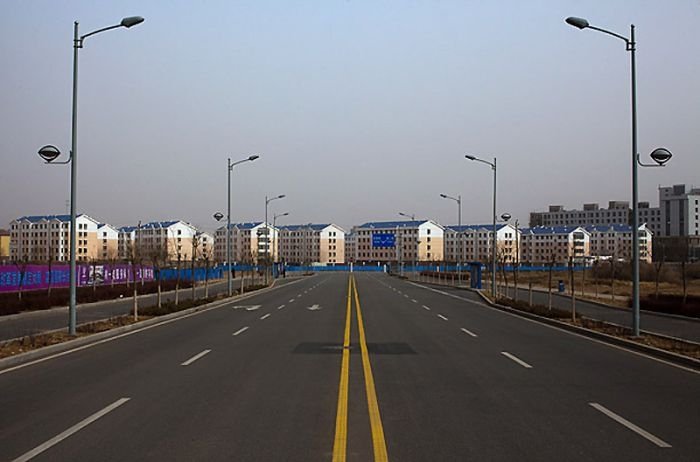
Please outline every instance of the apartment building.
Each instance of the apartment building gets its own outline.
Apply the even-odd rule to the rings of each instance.
[[[334,224],[308,224],[304,225],[287,225],[279,228],[279,249],[281,261],[291,264],[308,264],[333,265],[345,263],[345,250],[345,230]]]
[[[9,231],[4,229],[0,229],[0,262],[10,257],[10,244],[11,236]]]
[[[608,226],[589,226],[585,228],[590,234],[590,256],[594,258],[600,258],[605,259],[612,258],[616,260],[621,259],[627,261],[632,261],[632,227],[628,225],[610,225]],[[653,232],[645,225],[641,225],[638,230],[639,234],[639,245],[640,261],[650,263],[652,260],[652,240]]]
[[[493,230],[493,224],[482,224],[480,225],[452,225],[445,227],[444,238],[445,244],[444,255],[445,261],[453,263],[475,261],[483,262],[492,260]],[[496,251],[499,259],[511,262],[520,261],[520,238],[521,232],[512,225],[507,223],[496,223]]]
[[[345,234],[345,244],[344,257],[345,255],[344,263],[348,264],[357,262],[357,253],[356,236],[354,232],[350,232]]]
[[[49,260],[63,262],[70,260],[70,215],[44,215],[40,216],[23,216],[10,222],[10,260],[24,260],[32,262],[45,262]],[[98,221],[84,214],[80,214],[76,218],[77,237],[76,242],[76,261],[91,261],[101,258],[101,254],[98,250],[98,241],[97,230],[100,225]]]
[[[247,222],[243,223],[232,223],[230,229],[232,263],[256,264],[268,258],[272,260],[278,260],[278,250],[279,236],[278,229],[264,222]],[[216,230],[214,236],[214,260],[221,263],[227,262],[226,249],[227,241],[226,224]]]
[[[435,262],[444,261],[444,227],[431,220],[421,221],[402,221],[368,222],[352,229],[355,236],[355,257],[357,262],[371,263],[376,262]]]
[[[656,234],[662,237],[677,236],[700,236],[700,189],[696,188],[687,189],[683,184],[669,187],[659,187],[659,199],[661,214],[661,218],[663,225],[660,232],[652,229]]]
[[[97,258],[103,262],[110,261],[115,261],[119,259],[119,230],[110,224],[98,224],[97,231]]]
[[[539,264],[551,262],[560,263],[566,263],[571,258],[580,263],[590,256],[591,233],[581,226],[558,226],[554,227],[538,226],[537,227],[525,228],[521,230],[521,258],[522,262]]]

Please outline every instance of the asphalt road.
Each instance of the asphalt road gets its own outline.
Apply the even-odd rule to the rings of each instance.
[[[68,307],[61,307],[47,310],[33,311],[6,316],[0,316],[0,341],[57,329],[67,328],[68,322]],[[129,314],[133,307],[133,297],[127,298],[77,305],[77,324],[87,323],[118,316]],[[209,284],[209,295],[213,296],[227,292],[228,282],[224,281]],[[138,299],[139,307],[155,306],[157,301],[157,294],[149,294],[147,295],[140,295]],[[179,300],[191,300],[191,288],[179,290]],[[175,297],[174,291],[162,293],[162,301],[173,301]],[[196,297],[203,297],[205,293],[204,285],[196,287]],[[235,291],[240,287],[240,279],[235,279],[232,284]]]
[[[488,460],[577,461],[626,460],[644,461],[697,460],[700,453],[700,374],[496,310],[446,291],[422,287],[380,274],[354,274],[354,291],[347,273],[317,275],[204,312],[45,361],[0,373],[0,460],[77,461],[170,460],[305,461],[343,460],[444,461]]]

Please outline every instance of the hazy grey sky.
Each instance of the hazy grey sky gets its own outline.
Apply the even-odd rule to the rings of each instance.
[[[69,168],[44,165],[35,153],[44,144],[55,144],[67,153],[70,145],[72,22],[79,20],[82,34],[118,22],[123,16],[142,15],[147,20],[136,28],[111,31],[87,39],[80,53],[79,127],[79,211],[119,226],[154,219],[181,218],[209,230],[215,228],[211,214],[226,207],[226,158],[240,159],[257,152],[262,158],[236,169],[233,176],[233,220],[261,220],[265,195],[287,194],[288,198],[271,204],[271,212],[291,212],[284,223],[335,222],[345,227],[371,220],[396,219],[399,210],[446,223],[456,223],[456,204],[439,198],[439,193],[464,196],[463,223],[489,222],[491,207],[491,170],[463,158],[465,152],[499,160],[499,213],[508,211],[525,223],[529,212],[557,203],[573,209],[584,203],[631,199],[629,54],[621,41],[590,30],[579,31],[563,22],[568,15],[586,17],[593,24],[628,36],[630,23],[637,25],[639,148],[644,157],[656,146],[667,146],[675,156],[666,169],[640,169],[640,199],[657,204],[657,186],[684,183],[700,186],[700,38],[700,1],[595,1],[123,1],[119,2],[4,0],[0,6],[0,228],[23,214],[64,213],[69,192]]]

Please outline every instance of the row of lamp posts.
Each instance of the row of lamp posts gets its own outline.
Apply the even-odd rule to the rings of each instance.
[[[60,155],[60,151],[54,145],[46,145],[39,150],[39,154],[47,163],[60,164],[71,164],[70,187],[70,270],[69,335],[75,335],[76,327],[76,295],[77,289],[76,256],[77,166],[77,100],[78,78],[78,50],[82,48],[86,38],[96,34],[121,27],[130,28],[143,22],[144,18],[137,16],[123,18],[120,23],[80,35],[78,22],[74,22],[73,55],[73,86],[71,148],[68,160],[61,162],[54,162]],[[636,72],[636,54],[635,25],[630,25],[630,36],[626,37],[611,31],[590,25],[587,20],[575,17],[568,17],[565,22],[579,29],[591,29],[623,40],[631,57],[632,172],[632,193],[633,221],[632,225],[633,333],[638,337],[640,328],[639,295],[639,238],[638,189],[637,166],[650,167],[664,166],[672,157],[671,152],[664,148],[657,148],[650,155],[655,164],[644,164],[640,161],[637,146]],[[493,163],[471,155],[465,155],[467,159],[489,165],[493,172],[492,272],[492,297],[496,296],[496,180],[497,166],[495,156]],[[227,240],[226,250],[227,264],[231,265],[230,175],[235,165],[256,159],[260,156],[255,155],[234,163],[228,162],[228,179]],[[228,273],[228,294],[232,296],[232,283],[230,267]],[[269,234],[267,226],[267,207],[269,201],[285,197],[281,195],[270,199],[266,198],[266,230]],[[266,241],[266,253],[269,260],[269,241]],[[223,214],[217,213],[218,219],[223,219]],[[458,203],[461,216],[461,197]],[[445,195],[440,195],[445,198],[456,199]]]

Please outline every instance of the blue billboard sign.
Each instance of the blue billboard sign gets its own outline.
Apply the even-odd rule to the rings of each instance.
[[[395,234],[391,233],[373,233],[372,236],[372,248],[376,247],[391,248],[395,247]]]

